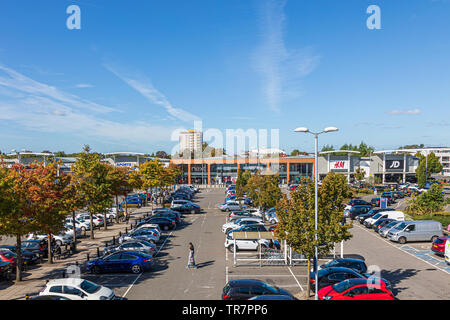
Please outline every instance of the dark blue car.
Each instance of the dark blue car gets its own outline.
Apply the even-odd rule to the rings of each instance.
[[[152,263],[152,256],[141,252],[133,251],[119,251],[121,252],[116,252],[97,259],[91,260],[86,263],[86,267],[88,272],[98,273],[107,272],[131,272],[137,274],[151,269]]]

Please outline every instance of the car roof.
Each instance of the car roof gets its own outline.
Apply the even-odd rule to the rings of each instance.
[[[52,285],[50,286],[57,285],[64,285],[68,284],[73,285],[78,285],[86,279],[78,278],[61,278],[59,279],[55,279],[51,280],[46,284],[47,286]]]
[[[349,282],[350,286],[354,286],[364,284],[376,284],[373,282],[377,281],[381,283],[383,282],[378,279],[379,278],[373,278],[369,279],[365,278],[354,278],[350,279],[344,280]]]
[[[338,258],[333,260],[342,261],[347,261],[352,262],[365,263],[365,261],[361,259],[349,258]]]
[[[266,283],[261,280],[249,279],[242,279],[238,280],[231,280],[227,283],[232,287],[238,287],[254,285],[259,285],[264,284]]]
[[[319,270],[319,273],[323,271],[324,273],[326,272],[327,274],[337,272],[342,272],[359,273],[354,270],[354,269],[343,267],[329,267],[331,268],[327,268]]]

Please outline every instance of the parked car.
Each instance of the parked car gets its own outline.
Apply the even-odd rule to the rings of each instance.
[[[391,291],[392,289],[390,282],[385,279],[381,278],[374,278],[371,274],[365,273],[360,273],[352,269],[343,267],[332,267],[328,268],[322,269],[318,271],[318,288],[319,290],[325,287],[336,284],[348,279],[367,279],[370,277],[382,281],[385,285],[387,289]],[[314,292],[315,290],[315,273],[311,271],[310,276],[311,287]]]
[[[325,287],[318,292],[319,299],[322,300],[394,300],[393,293],[389,290],[386,287],[381,281],[374,281],[371,279],[349,279],[339,283]]]
[[[191,201],[187,200],[173,200],[171,203],[171,209],[172,209],[179,206],[186,204],[194,204]]]
[[[347,216],[351,218],[351,220],[355,220],[356,217],[360,215],[368,213],[372,208],[370,205],[353,205],[347,212]]]
[[[59,300],[57,301],[66,300],[71,300],[70,298],[58,295],[35,295],[37,296],[26,297],[26,300]]]
[[[244,210],[242,211],[231,211],[228,215],[228,219],[229,221],[233,221],[243,217],[259,217],[255,215],[254,214]]]
[[[120,244],[126,241],[136,240],[136,239],[149,241],[154,243],[158,242],[160,238],[156,233],[149,229],[140,229],[138,230],[133,230],[126,234],[124,234],[118,238],[118,240],[119,244]]]
[[[354,198],[349,201],[344,209],[344,210],[347,209],[347,210],[354,206],[359,205],[365,205],[367,206],[372,205],[366,201],[362,200],[363,199]]]
[[[47,295],[58,295],[73,300],[113,300],[117,299],[113,291],[109,288],[102,286],[81,278],[65,278],[61,279],[50,280],[41,291],[39,294],[40,296]]]
[[[450,239],[447,239],[445,245],[444,255],[444,259],[447,265],[450,265]]]
[[[423,220],[421,221],[405,221],[389,231],[387,235],[387,238],[392,241],[399,242],[400,244],[404,244],[409,241],[434,241],[438,238],[443,236],[442,227],[441,223],[437,221],[429,220]]]
[[[399,221],[397,220],[386,218],[382,218],[384,219],[379,219],[378,221],[373,224],[372,229],[376,232],[378,233],[379,229],[385,225],[386,225],[393,221]]]
[[[11,269],[15,269],[16,267],[17,259],[17,255],[9,250],[0,250],[0,260],[3,262],[9,263]]]
[[[343,267],[352,269],[356,271],[361,274],[363,274],[367,272],[367,266],[364,260],[359,259],[347,258],[337,258],[325,264],[321,265],[318,266],[318,270],[319,270],[332,267]],[[310,270],[313,271],[315,270]]]
[[[383,211],[393,211],[396,209],[392,208],[387,208],[383,209],[379,208],[372,208],[370,211],[365,214],[358,215],[355,219],[361,223],[359,224],[363,224],[365,220],[369,218],[374,216],[376,214]]]
[[[23,263],[24,261],[28,265],[36,264],[39,260],[40,258],[39,254],[35,253],[34,253],[23,248],[21,248],[21,254]],[[0,247],[0,251],[7,250],[11,251],[12,252],[17,255],[17,249],[15,245],[1,245]]]
[[[227,233],[231,230],[239,228],[246,225],[253,225],[257,224],[264,225],[264,223],[261,218],[253,217],[251,218],[241,218],[231,222],[225,223],[222,227],[222,231],[223,233]]]
[[[434,253],[438,255],[443,256],[445,255],[445,246],[446,242],[449,237],[447,236],[442,236],[444,237],[440,237],[433,241],[431,248],[431,249]]]
[[[382,227],[378,230],[378,232],[381,236],[385,238],[387,237],[387,233],[393,228],[402,222],[403,221],[392,220],[394,221],[392,221],[386,225]]]
[[[228,201],[230,202],[226,202],[218,207],[222,211],[238,211],[248,207],[244,205],[242,206],[236,201]]]
[[[296,300],[295,297],[286,295],[278,295],[272,294],[274,295],[268,294],[267,295],[255,296],[247,300],[273,300],[271,301],[278,300]]]
[[[127,241],[122,243],[122,244],[105,247],[104,251],[104,255],[107,255],[115,252],[122,251],[137,251],[146,253],[152,255],[154,255],[157,249],[155,244],[153,242],[149,242],[144,240],[130,240],[132,241]]]
[[[235,232],[268,232],[269,230],[265,225],[259,224],[255,224],[257,225],[249,225],[243,226],[239,228],[231,230],[226,234],[229,234]]]
[[[181,216],[180,212],[174,211],[168,211],[166,212],[159,212],[152,214],[151,218],[156,217],[166,217],[175,221],[177,225],[178,224],[181,224]]]
[[[155,224],[159,225],[160,228],[165,231],[172,230],[176,228],[176,223],[175,221],[168,218],[162,217],[156,217],[154,218],[152,217],[146,220],[147,223]]]
[[[86,263],[86,268],[88,272],[98,273],[107,272],[131,272],[137,274],[146,271],[150,270],[152,265],[152,255],[137,251],[130,251],[121,251],[110,254],[96,259],[90,260]]]
[[[388,211],[382,211],[369,218],[364,221],[364,226],[368,228],[372,228],[373,225],[381,219],[391,219],[395,220],[402,221],[405,219],[405,215],[403,212],[399,211],[394,211],[390,210]]]
[[[73,236],[69,234],[62,234],[56,235],[52,234],[52,239],[54,239],[56,244],[59,246],[66,245],[64,244],[70,245],[73,241]],[[26,236],[27,241],[28,240],[40,240],[47,239],[49,235],[45,234],[33,234],[31,233]]]
[[[262,281],[258,280],[230,280],[225,286],[222,291],[222,300],[241,300],[248,299],[252,297],[266,295],[283,295],[288,296],[293,298],[292,294],[285,290],[281,288],[274,286],[268,284]]]
[[[82,218],[75,218],[75,226],[81,229],[82,233],[85,233],[86,231],[90,231],[91,225],[90,221]],[[69,217],[65,219],[65,223],[68,224],[73,224],[73,220],[72,217]]]
[[[43,239],[44,240],[28,240],[22,241],[22,248],[39,255],[39,256],[46,257],[48,256],[48,248],[47,241]]]
[[[0,277],[4,279],[9,279],[9,275],[11,271],[12,272],[11,268],[11,264],[8,262],[0,261]]]
[[[201,212],[201,208],[197,205],[192,203],[190,204],[185,204],[172,208],[170,208],[174,211],[176,211],[182,214],[198,214]]]
[[[234,252],[235,248],[236,250],[237,251],[242,250],[246,250],[259,251],[259,248],[261,247],[269,248],[271,243],[271,240],[267,239],[233,239],[233,235],[232,232],[231,232],[226,235],[225,244],[224,244],[226,249],[227,248],[230,252]]]

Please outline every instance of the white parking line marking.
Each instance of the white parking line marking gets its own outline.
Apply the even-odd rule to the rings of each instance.
[[[140,278],[143,273],[144,272],[140,273],[129,287],[123,296],[124,298],[127,295],[130,290],[134,285],[139,278]],[[166,239],[165,239],[163,243],[155,254],[154,256],[156,256],[160,251],[163,247],[168,239],[169,239],[173,232],[172,230]]]
[[[303,288],[298,281],[296,277],[292,271],[290,267],[288,267],[288,269],[294,278],[301,290],[302,291],[304,291]]]
[[[430,265],[445,273],[450,274],[447,270],[442,269],[421,258],[405,249],[402,249],[403,245],[401,246],[395,245],[390,242],[390,240],[387,240],[383,238],[378,237],[374,234],[362,227],[357,225],[353,225],[367,232],[378,239],[381,240],[391,246],[416,258],[417,259]]]
[[[233,277],[291,277],[291,275],[273,275],[249,274],[231,274],[228,276]],[[296,277],[307,277],[307,275],[296,275]]]

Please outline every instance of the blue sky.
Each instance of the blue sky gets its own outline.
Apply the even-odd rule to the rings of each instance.
[[[175,130],[193,128],[193,120],[201,120],[203,128],[229,129],[280,129],[280,148],[289,152],[294,149],[313,151],[312,136],[292,132],[296,127],[305,126],[314,131],[335,125],[339,132],[321,136],[319,145],[331,144],[338,148],[345,143],[359,144],[362,140],[378,149],[386,149],[414,143],[435,146],[450,146],[450,0],[410,0],[382,1],[348,0],[344,1],[322,0],[215,0],[169,1],[137,0],[130,2],[113,0],[49,0],[45,1],[2,0],[0,6],[0,151],[18,149],[78,152],[86,143],[99,152],[132,151],[151,153],[162,149],[170,152],[178,142],[170,139]],[[367,7],[374,4],[381,8],[381,30],[370,30],[366,27]],[[81,30],[68,30],[66,8],[74,3],[81,8]]]

